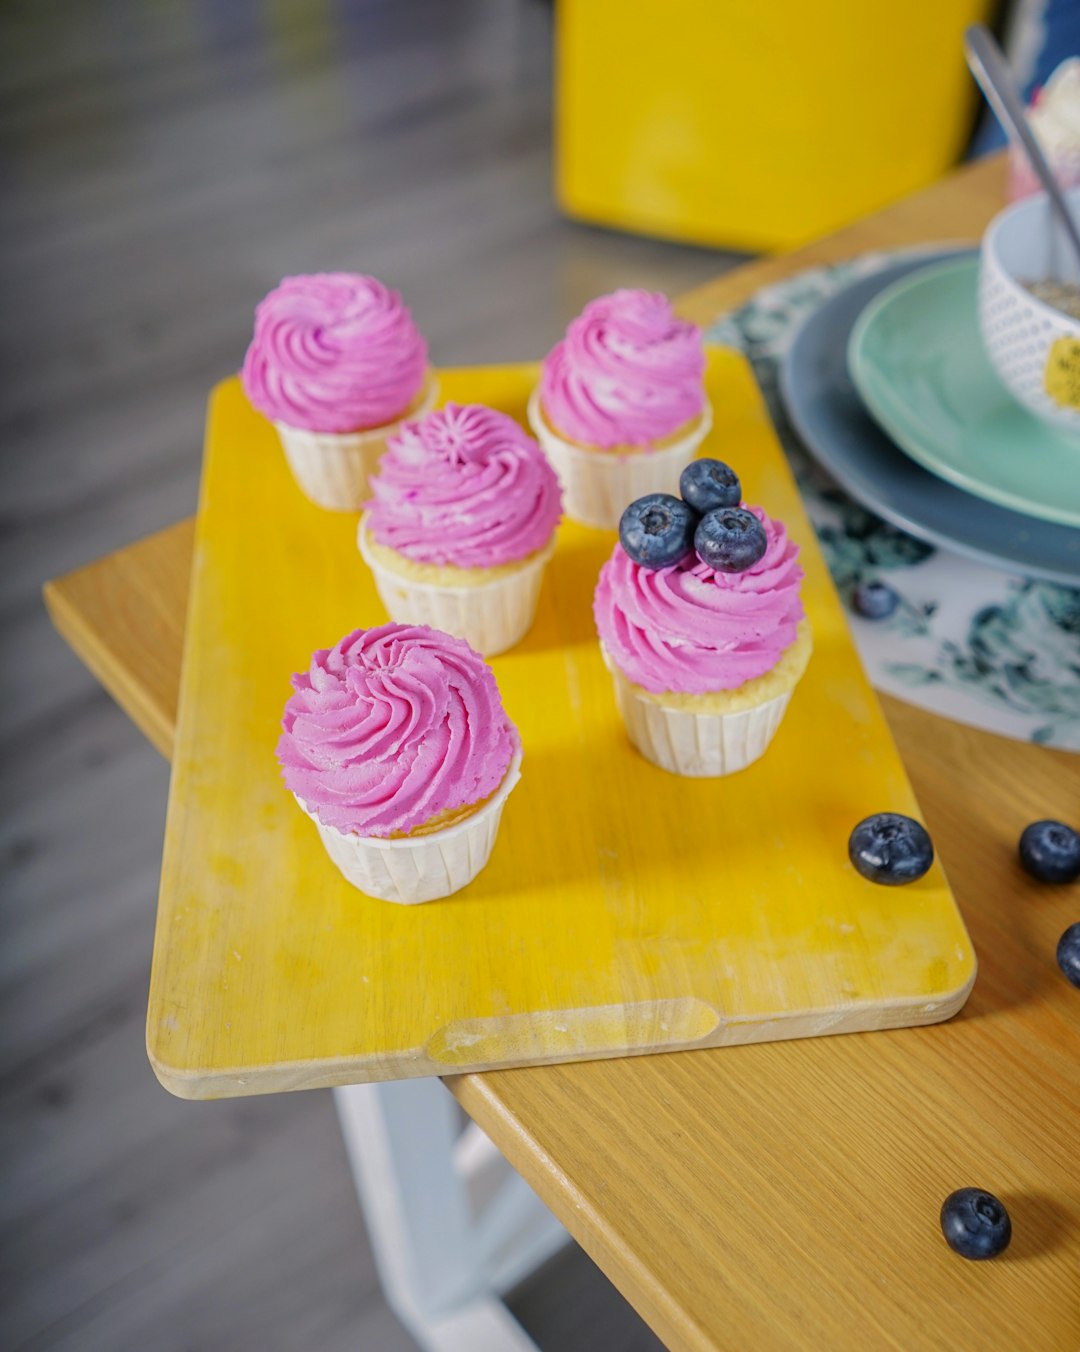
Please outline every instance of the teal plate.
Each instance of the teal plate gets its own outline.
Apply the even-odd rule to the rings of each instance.
[[[985,354],[978,326],[976,299],[979,260],[970,257],[931,265],[894,283],[868,304],[855,325],[848,346],[848,367],[853,383],[873,417],[903,451],[932,473],[979,497],[1035,518],[1080,527],[1080,444],[1041,422],[1016,402],[998,380]]]

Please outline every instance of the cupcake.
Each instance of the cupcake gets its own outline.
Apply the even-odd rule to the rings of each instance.
[[[705,356],[700,328],[676,317],[663,294],[636,290],[621,290],[591,301],[544,360],[540,382],[529,401],[528,421],[563,484],[566,515],[582,524],[613,529],[627,503],[649,492],[676,492],[679,476],[711,426],[711,410],[704,391]]]
[[[620,540],[601,572],[593,601],[604,661],[612,674],[617,702],[633,746],[654,765],[683,776],[721,776],[741,770],[762,756],[778,729],[794,689],[808,665],[813,643],[798,592],[803,572],[797,562],[798,549],[779,522],[771,520],[761,508],[742,505],[737,478],[720,461],[696,460],[683,477],[684,494],[705,502],[704,510],[671,495],[652,495],[630,505],[620,524]],[[728,501],[712,506],[714,484],[703,496],[695,494],[687,474],[704,482],[713,466],[725,472]]]
[[[359,510],[367,495],[368,477],[391,435],[405,418],[422,414],[434,404],[438,388],[427,360],[427,346],[398,294],[371,277],[343,272],[287,277],[256,307],[255,332],[243,363],[242,382],[250,403],[276,425],[291,469],[301,490],[317,505],[334,510]]]
[[[511,417],[481,405],[450,405],[406,426],[391,441],[370,486],[373,496],[359,524],[358,548],[374,574],[379,594],[393,620],[429,624],[465,639],[476,650],[490,656],[517,644],[533,623],[545,564],[552,555],[562,504],[557,477],[536,444]]]
[[[367,895],[407,905],[446,897],[469,884],[489,861],[505,800],[518,781],[522,754],[518,732],[504,713],[493,672],[465,642],[429,628],[392,624],[351,633],[330,649],[315,651],[308,670],[292,676],[293,693],[286,702],[277,753],[286,785],[317,828],[329,856],[349,882]]]
[[[1060,64],[1043,87],[1035,95],[1028,115],[1030,123],[1042,150],[1061,187],[1066,189],[1080,186],[1080,58],[1072,57]],[[1021,147],[1014,145],[1010,147],[1009,197],[1014,200],[1042,191],[1041,185]]]

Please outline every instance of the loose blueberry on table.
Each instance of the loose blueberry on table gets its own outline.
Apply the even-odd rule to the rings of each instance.
[[[633,501],[622,513],[619,526],[619,538],[624,550],[633,561],[648,568],[657,569],[673,565],[681,561],[692,549],[697,516],[685,502],[671,494],[653,493]]]
[[[693,461],[684,468],[680,477],[679,492],[684,501],[700,514],[722,507],[737,507],[741,499],[741,485],[738,477],[728,465],[719,460],[705,458]]]
[[[872,581],[858,584],[852,594],[852,606],[856,613],[864,618],[872,620],[883,620],[895,612],[900,602],[899,594],[889,585],[880,581]]]
[[[1006,1208],[993,1194],[977,1188],[967,1187],[953,1192],[945,1200],[941,1207],[940,1222],[945,1240],[954,1251],[963,1257],[974,1260],[981,1260],[995,1257],[1004,1251],[1011,1239],[1011,1222]]]
[[[933,844],[925,828],[918,822],[902,814],[884,812],[874,814],[860,821],[853,830],[849,839],[849,857],[856,870],[868,880],[885,885],[901,885],[916,881],[928,871],[934,860]]]
[[[1071,925],[1063,932],[1057,945],[1056,956],[1059,967],[1065,977],[1074,986],[1080,989],[1080,921]]]
[[[1024,869],[1039,881],[1053,883],[1070,883],[1080,878],[1080,834],[1064,823],[1053,820],[1041,820],[1028,825],[1021,834],[1019,842],[1019,858]]]
[[[760,560],[767,548],[767,538],[763,525],[753,513],[743,508],[717,508],[704,514],[694,534],[694,546],[700,560],[715,571],[730,572],[744,572]]]

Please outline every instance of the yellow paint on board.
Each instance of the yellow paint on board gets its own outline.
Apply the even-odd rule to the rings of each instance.
[[[318,510],[296,490],[272,428],[249,407],[235,379],[222,384],[212,398],[148,1016],[148,1050],[162,1083],[186,1097],[207,1097],[935,1021],[960,1007],[973,979],[975,958],[939,864],[919,883],[901,890],[876,887],[856,876],[845,855],[849,828],[871,810],[918,811],[895,747],[854,650],[844,616],[748,366],[734,352],[714,350],[707,377],[716,423],[702,450],[735,463],[750,499],[785,521],[801,547],[816,651],[775,741],[763,761],[728,780],[682,780],[646,764],[626,741],[595,637],[590,596],[615,535],[565,524],[545,579],[537,622],[525,641],[491,663],[526,748],[522,782],[510,797],[491,862],[470,888],[445,901],[407,908],[368,898],[346,885],[281,782],[273,753],[290,674],[350,629],[386,620],[355,543],[356,516]],[[524,365],[441,371],[442,399],[486,402],[521,418],[537,368]]]

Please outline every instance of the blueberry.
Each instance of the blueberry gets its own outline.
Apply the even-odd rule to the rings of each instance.
[[[619,538],[624,550],[634,562],[651,569],[657,569],[676,564],[688,554],[692,548],[697,516],[685,502],[671,494],[655,493],[637,499],[624,510],[619,523]]]
[[[732,469],[722,461],[707,458],[692,461],[682,472],[679,483],[680,494],[685,501],[698,512],[702,514],[721,507],[737,507],[741,499],[741,485],[738,477]]]
[[[763,526],[756,516],[745,508],[725,508],[714,509],[702,517],[694,535],[694,545],[700,561],[716,571],[729,572],[744,572],[762,559],[767,547],[767,537]]]
[[[954,1251],[965,1258],[976,1260],[992,1258],[1003,1252],[1010,1242],[1012,1230],[1010,1218],[1003,1204],[992,1194],[981,1189],[966,1187],[953,1192],[943,1202],[940,1215],[940,1223],[945,1240]]]
[[[1063,932],[1057,946],[1056,955],[1058,964],[1063,974],[1070,983],[1080,989],[1080,921],[1071,925]]]
[[[912,882],[922,877],[930,868],[934,858],[932,841],[926,829],[918,822],[904,815],[893,813],[878,813],[864,819],[853,829],[849,841],[849,857],[856,870],[864,877],[874,882],[887,885],[899,885]]]
[[[859,584],[852,593],[852,606],[856,613],[869,620],[882,620],[893,614],[900,603],[900,598],[897,592],[888,584],[878,581],[873,581]]]
[[[1062,822],[1053,820],[1041,820],[1028,825],[1021,834],[1019,841],[1019,858],[1024,869],[1039,881],[1053,883],[1070,883],[1080,877],[1080,834]]]

